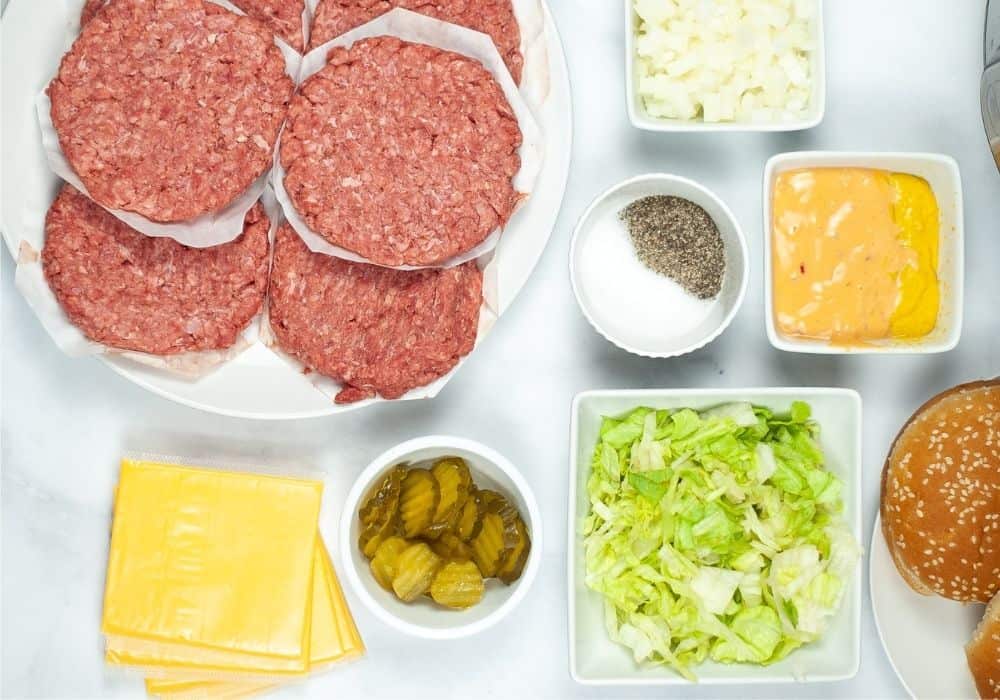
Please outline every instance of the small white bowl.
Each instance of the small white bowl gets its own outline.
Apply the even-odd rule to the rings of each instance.
[[[800,119],[780,122],[752,122],[742,121],[720,122],[706,122],[700,119],[688,120],[655,117],[648,114],[638,93],[636,57],[636,42],[639,19],[634,9],[634,0],[624,0],[626,38],[625,42],[626,58],[626,94],[628,115],[633,126],[644,130],[664,132],[780,132],[804,130],[814,127],[821,123],[825,115],[826,89],[825,49],[823,11],[823,0],[818,0],[818,9],[815,31],[816,48],[811,57],[812,87],[809,109]]]
[[[669,174],[648,174],[635,177],[618,184],[598,196],[585,212],[576,226],[571,243],[570,258],[571,281],[578,304],[591,325],[609,341],[628,352],[647,357],[666,358],[682,355],[701,348],[719,336],[729,325],[742,304],[746,292],[749,275],[748,249],[743,232],[729,208],[707,188],[689,179]],[[711,303],[705,316],[697,325],[672,335],[666,327],[661,334],[650,335],[645,328],[626,328],[596,300],[603,290],[595,288],[581,268],[585,267],[584,257],[598,225],[609,225],[608,218],[617,219],[619,212],[633,200],[652,195],[671,195],[686,199],[702,207],[713,219],[723,239],[726,256],[726,268],[720,293]],[[622,234],[631,254],[631,246],[624,224],[620,224]],[[675,285],[670,279],[663,278],[664,285]],[[643,299],[636,303],[654,303],[655,300]],[[603,282],[612,284],[615,278],[609,277]]]
[[[795,399],[808,402],[821,429],[819,440],[828,469],[843,480],[844,519],[860,547],[862,540],[862,410],[860,396],[853,390],[837,388],[754,388],[746,389],[607,390],[582,392],[575,397],[571,411],[568,523],[568,613],[571,675],[576,682],[587,685],[691,685],[671,668],[636,664],[629,649],[610,640],[605,629],[603,596],[586,586],[583,523],[590,507],[587,491],[593,453],[598,439],[603,416],[617,416],[642,405],[660,409],[692,408],[698,411],[734,401],[747,401],[779,411],[788,410]],[[841,607],[820,639],[796,650],[783,660],[769,666],[707,662],[691,669],[701,685],[768,683],[806,683],[845,680],[857,675],[860,659],[861,599],[863,561],[859,561],[843,598]]]
[[[405,442],[383,453],[362,472],[349,492],[340,521],[340,549],[344,572],[351,586],[368,609],[386,624],[400,631],[417,637],[440,640],[461,638],[481,632],[499,622],[524,599],[535,578],[540,564],[543,545],[541,519],[533,493],[517,469],[499,453],[475,441],[449,436],[427,436]],[[460,457],[466,461],[477,487],[495,489],[516,506],[528,528],[531,539],[531,549],[521,577],[509,587],[494,579],[487,580],[485,594],[480,604],[463,611],[450,610],[423,599],[406,604],[379,586],[371,574],[368,562],[357,546],[359,531],[358,511],[363,499],[390,469],[401,463],[420,466],[446,456]]]
[[[885,152],[793,152],[776,155],[769,159],[764,169],[763,187],[764,275],[766,333],[772,345],[783,351],[819,354],[929,354],[945,352],[955,348],[960,339],[963,320],[964,254],[964,224],[962,186],[958,164],[953,158],[941,154]],[[854,167],[878,169],[915,175],[927,180],[936,196],[940,211],[940,240],[938,273],[940,293],[940,308],[936,327],[927,337],[914,340],[887,339],[861,346],[840,346],[826,341],[796,338],[779,333],[774,321],[772,255],[773,188],[778,175],[789,170],[825,167]]]

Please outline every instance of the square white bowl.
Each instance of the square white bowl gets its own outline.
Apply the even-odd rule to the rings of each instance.
[[[957,162],[949,156],[939,154],[894,152],[792,152],[775,155],[766,162],[763,178],[763,214],[765,318],[767,336],[774,347],[784,351],[819,354],[929,354],[945,352],[954,348],[960,340],[963,320],[964,255],[964,221],[961,177]],[[940,239],[938,274],[940,293],[940,307],[936,328],[924,338],[913,340],[888,339],[861,346],[834,345],[827,341],[795,338],[780,333],[774,324],[773,286],[771,252],[772,236],[772,203],[774,182],[780,173],[790,170],[823,167],[854,167],[878,169],[915,175],[927,180],[936,196],[940,211]]]
[[[800,119],[780,122],[754,122],[742,121],[720,122],[706,122],[700,119],[686,120],[655,117],[648,114],[638,93],[636,57],[636,42],[639,19],[634,9],[634,0],[624,0],[626,38],[625,36],[626,95],[628,116],[633,126],[644,130],[664,132],[785,132],[809,129],[821,123],[825,114],[826,92],[825,43],[824,35],[823,0],[818,0],[817,17],[814,29],[815,33],[816,48],[811,57],[812,93],[808,110]]]
[[[855,391],[837,388],[754,388],[734,389],[607,390],[582,392],[574,398],[571,414],[568,549],[568,610],[571,677],[579,683],[589,685],[685,685],[689,683],[670,668],[636,665],[629,650],[611,641],[606,634],[602,596],[586,587],[582,524],[589,510],[586,483],[602,417],[619,415],[639,406],[672,409],[687,407],[699,410],[734,401],[747,401],[779,411],[788,410],[795,399],[808,402],[821,429],[819,440],[830,470],[844,481],[844,516],[860,547],[862,540],[861,459],[861,398]],[[837,681],[856,676],[860,658],[861,579],[863,566],[860,560],[845,595],[841,608],[820,640],[797,650],[780,662],[767,666],[707,662],[692,669],[701,684],[733,684]]]

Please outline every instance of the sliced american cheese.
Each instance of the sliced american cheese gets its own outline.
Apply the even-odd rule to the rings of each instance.
[[[345,598],[328,552],[324,546],[321,553],[324,565],[327,569],[336,620],[343,646],[343,655],[331,660],[337,662],[344,661],[358,657],[365,653],[365,647]]]
[[[274,682],[306,675],[309,671],[308,644],[303,657],[298,659],[279,658],[222,651],[208,648],[119,636],[106,636],[105,659],[108,664],[132,666],[154,674],[169,674],[188,679],[210,677],[217,680],[236,681]]]
[[[331,560],[321,540],[318,536],[314,564],[314,585],[310,653],[310,672],[330,664],[356,658],[364,652],[353,618],[345,603]],[[225,700],[238,698],[264,692],[274,687],[273,683],[257,683],[157,678],[149,678],[145,681],[148,694],[168,700],[198,700],[206,698]]]
[[[322,482],[127,460],[122,463],[112,531],[102,628],[107,637],[109,660],[126,663],[149,661],[162,654],[166,666],[207,659],[207,665],[225,667],[231,653],[246,659],[246,666],[287,673],[303,672],[308,669],[313,573]],[[192,648],[205,656],[186,657]]]

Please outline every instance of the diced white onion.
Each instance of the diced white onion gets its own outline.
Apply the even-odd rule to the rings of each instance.
[[[817,0],[633,0],[640,21],[636,41],[637,87],[647,112],[654,117],[715,122],[769,123],[801,119],[810,108],[813,78],[811,53],[816,50],[814,26],[818,15]]]

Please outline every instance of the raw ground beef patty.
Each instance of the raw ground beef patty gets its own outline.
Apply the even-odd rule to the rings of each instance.
[[[450,371],[474,346],[482,297],[482,274],[473,261],[448,269],[403,271],[347,261],[310,251],[287,223],[278,230],[270,283],[269,320],[278,346],[310,369],[344,384],[335,401],[346,404],[377,395],[394,400],[415,387],[426,385]]]
[[[281,142],[280,157],[286,172],[284,185],[295,208],[311,229],[329,241],[381,265],[434,265],[473,248],[509,219],[520,197],[511,183],[520,166],[521,129],[499,85],[481,63],[451,52],[390,37],[374,37],[330,52],[328,65],[305,82],[293,100]]]
[[[81,13],[80,20],[81,27],[89,22],[97,13],[101,9],[106,5],[109,0],[85,0]]]
[[[270,27],[274,33],[283,39],[291,46],[301,53],[304,49],[303,24],[303,15],[305,0],[230,0],[238,7],[249,15],[262,21]]]
[[[397,7],[417,12],[448,22],[470,28],[490,36],[516,82],[520,82],[523,60],[520,50],[520,31],[511,0],[319,0],[311,31],[310,46],[315,47],[368,22]]]
[[[68,185],[64,187],[47,213],[42,263],[47,282],[70,321],[92,340],[115,348],[161,355],[229,348],[261,308],[267,288],[269,222],[259,203],[247,214],[244,232],[234,242],[203,249],[186,247],[169,238],[154,238],[138,233]]]
[[[232,4],[253,17],[265,23],[271,30],[299,52],[303,51],[304,45],[302,17],[306,0],[231,0]],[[86,0],[81,15],[81,27],[95,16],[98,11],[111,0]]]
[[[182,221],[226,207],[269,167],[273,148],[293,87],[272,34],[260,21],[235,14],[206,0],[114,0],[95,14],[61,62],[59,72],[48,88],[52,118],[63,153],[95,201],[107,207],[132,211],[158,222]]]

